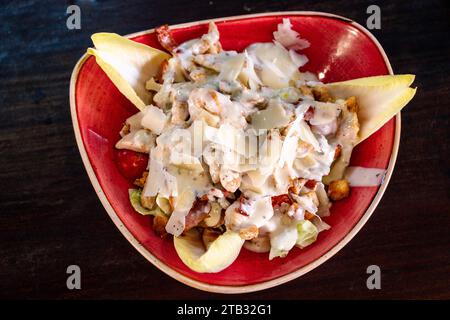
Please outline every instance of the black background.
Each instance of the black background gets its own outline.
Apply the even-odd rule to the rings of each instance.
[[[1,1],[0,13],[0,295],[4,298],[59,298],[208,299],[225,297],[190,288],[173,280],[148,263],[120,234],[107,215],[91,186],[83,167],[75,142],[69,111],[69,81],[72,67],[90,44],[90,35],[95,32],[106,31],[124,34],[148,29],[164,23],[173,24],[210,18],[262,12],[292,10],[309,10],[329,12],[347,17],[365,25],[367,17],[366,10],[371,3],[381,6],[382,28],[373,32],[383,46],[396,73],[414,73],[419,92],[402,114],[402,137],[398,160],[391,182],[380,204],[367,225],[344,249],[326,263],[301,278],[272,289],[235,297],[241,299],[293,299],[422,298],[427,299],[450,298],[449,171],[449,137],[450,63],[450,9],[447,1],[254,1],[180,1]],[[71,291],[66,288],[66,267],[73,263],[82,268],[82,289]],[[378,264],[382,271],[382,290],[366,289],[366,266]],[[81,30],[67,30],[66,25],[66,7],[75,3],[81,7]]]

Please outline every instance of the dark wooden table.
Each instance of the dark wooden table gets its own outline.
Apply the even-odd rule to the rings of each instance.
[[[165,23],[173,24],[208,18],[262,12],[286,10],[311,10],[335,13],[365,24],[368,16],[365,11],[372,1],[242,1],[155,0],[151,1],[31,1],[2,1],[0,9],[0,193],[0,298],[51,298],[216,299],[225,296],[198,291],[177,282],[156,269],[128,244],[110,220],[92,188],[85,172],[76,146],[70,118],[68,88],[71,71],[77,60],[90,44],[90,34],[100,31],[112,31],[123,34],[144,30]],[[402,139],[396,169],[388,189],[372,218],[356,237],[341,251],[326,263],[297,280],[270,290],[239,296],[239,299],[345,299],[376,298],[429,299],[450,298],[449,122],[450,108],[450,12],[448,1],[378,1],[382,17],[382,28],[373,32],[386,50],[396,73],[415,73],[419,93],[402,114]],[[82,290],[69,291],[66,287],[66,266],[78,264],[82,270]],[[382,273],[382,290],[366,289],[366,267],[372,264],[380,265]],[[81,30],[68,30],[66,26],[66,9],[72,3],[81,7]]]

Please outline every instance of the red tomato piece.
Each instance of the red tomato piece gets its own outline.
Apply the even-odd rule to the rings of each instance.
[[[149,155],[129,150],[118,150],[116,154],[116,161],[119,169],[122,174],[126,177],[132,179],[136,179],[142,176],[143,172],[146,170],[148,162],[148,156]]]
[[[271,198],[273,207],[281,205],[283,203],[293,204],[292,203],[292,202],[288,195],[286,194],[281,194],[283,195],[274,196]]]

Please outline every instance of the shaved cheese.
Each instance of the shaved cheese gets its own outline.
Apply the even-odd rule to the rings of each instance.
[[[245,60],[244,66],[239,76],[239,79],[248,87],[253,90],[256,90],[262,83],[255,71],[254,62],[252,58],[251,58],[248,53],[246,49],[244,52]]]
[[[339,105],[334,103],[315,102],[314,105],[314,112],[313,116],[309,121],[311,125],[323,125],[328,124],[336,120],[339,115],[341,110]]]
[[[236,80],[236,79],[241,72],[244,65],[245,60],[245,56],[241,54],[238,54],[237,56],[231,57],[225,61],[222,65],[220,69],[220,73],[218,77],[219,79],[228,81],[230,82]]]
[[[315,214],[316,213],[318,209],[316,205],[314,203],[311,197],[305,196],[300,196],[295,194],[291,194],[292,198],[303,208],[311,213]]]
[[[167,117],[161,109],[151,105],[145,109],[145,113],[141,121],[141,125],[156,134],[161,134],[163,129],[166,124],[168,119]]]
[[[199,159],[188,154],[185,154],[177,152],[171,152],[170,157],[170,163],[180,167],[183,168],[194,171],[194,172],[203,171],[203,167]]]
[[[289,54],[291,59],[295,65],[299,68],[305,65],[305,64],[310,60],[304,55],[299,54],[293,50],[289,50]]]
[[[347,167],[345,174],[345,178],[349,183],[350,186],[355,187],[365,187],[378,186],[382,183],[386,173],[386,169],[371,168],[367,168],[355,166],[351,167]]]
[[[255,64],[256,73],[263,84],[272,88],[281,88],[288,87],[291,80],[294,81],[300,79],[300,73],[296,64],[293,62],[289,53],[285,48],[278,44],[268,43],[258,43],[250,46],[247,49],[248,54]]]
[[[280,103],[271,103],[268,108],[257,112],[252,115],[251,122],[253,129],[267,129],[280,128],[288,125],[291,119],[287,116],[286,112]]]
[[[151,149],[155,144],[155,136],[146,129],[142,129],[133,131],[127,134],[116,143],[115,147],[118,149],[125,149],[143,153],[149,153]]]
[[[125,122],[129,127],[129,130],[132,131],[138,130],[143,128],[142,127],[141,122],[144,115],[145,114],[141,111],[129,117]]]
[[[330,210],[331,204],[328,197],[323,183],[319,182],[321,183],[317,183],[316,192],[319,202],[319,207],[317,213],[320,217],[325,217],[330,215]]]
[[[312,132],[310,127],[309,127],[305,121],[301,120],[298,123],[298,135],[301,140],[312,145],[316,151],[322,151],[322,149],[317,139]]]
[[[297,50],[301,50],[306,48],[310,46],[310,44],[307,40],[299,38],[300,34],[292,29],[292,25],[289,18],[283,18],[283,22],[277,25],[278,29],[273,34],[275,41],[279,42],[285,47],[289,49]]]
[[[190,190],[185,190],[176,200],[176,204],[173,212],[170,216],[165,228],[168,233],[172,234],[177,237],[181,235],[184,229],[185,225],[185,218],[192,206],[195,200],[195,194]]]
[[[214,143],[218,148],[224,152],[234,152],[247,158],[251,157],[255,155],[257,151],[255,148],[251,148],[246,141],[256,141],[251,138],[252,133],[250,132],[247,133],[228,124],[223,124],[217,129],[209,126],[205,127],[204,136],[205,140]]]
[[[176,178],[168,172],[163,162],[163,154],[164,150],[160,147],[155,147],[150,154],[149,163],[149,178],[147,179],[143,190],[144,196],[156,196],[159,194],[164,197],[178,196],[178,190]]]

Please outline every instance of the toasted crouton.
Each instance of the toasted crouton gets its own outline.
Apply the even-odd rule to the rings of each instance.
[[[324,86],[317,86],[312,89],[312,90],[314,97],[315,100],[322,102],[332,102],[333,100],[333,99],[329,93],[328,89]]]
[[[257,237],[259,232],[259,231],[256,225],[251,225],[251,226],[241,229],[239,232],[240,237],[245,240],[250,240]]]
[[[328,196],[334,201],[342,200],[343,199],[347,197],[348,197],[350,190],[349,184],[348,184],[347,180],[344,179],[340,180],[332,181],[329,185],[328,192]]]
[[[356,97],[352,96],[345,101],[348,111],[356,113],[358,113],[359,109],[359,107],[357,103]]]

